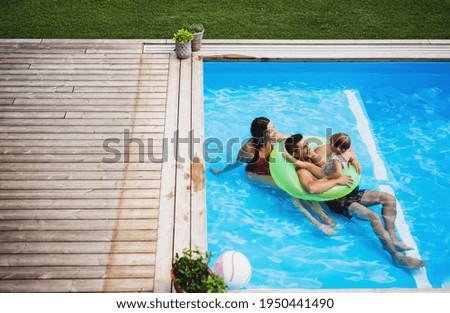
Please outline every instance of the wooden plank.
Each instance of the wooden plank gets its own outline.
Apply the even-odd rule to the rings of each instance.
[[[139,64],[100,64],[96,63],[88,64],[79,63],[75,64],[55,64],[51,63],[47,64],[43,63],[32,63],[29,68],[32,69],[64,69],[87,70],[100,70],[104,69],[115,70],[122,70],[139,69],[141,65]],[[153,64],[149,63],[149,69],[160,70],[166,70],[168,65],[164,64]]]
[[[2,141],[17,140],[47,140],[62,140],[67,139],[67,145],[70,146],[70,142],[75,142],[78,140],[86,140],[97,141],[96,145],[103,145],[103,140],[111,138],[117,138],[122,141],[116,145],[121,147],[121,143],[125,143],[125,131],[116,135],[112,135],[109,133],[85,133],[81,135],[72,133],[65,134],[51,133],[39,133],[41,134],[33,133],[6,133],[2,134],[3,136]],[[138,138],[142,140],[146,143],[150,140],[153,143],[157,141],[163,141],[162,134],[154,133],[150,133],[148,134],[134,134],[132,137],[130,134],[130,138]],[[169,142],[173,137],[172,133],[172,137],[166,138],[165,141]],[[169,143],[173,145],[173,141]]]
[[[27,63],[23,64],[1,64],[0,62],[0,70],[5,69],[7,70],[12,69],[28,69],[30,66],[31,65]]]
[[[117,134],[121,134],[125,131],[124,126],[120,126],[116,127],[112,126],[99,126],[95,125],[89,126],[0,126],[0,133],[78,133],[82,134],[85,133],[100,133]],[[162,134],[164,130],[163,131],[163,126],[137,126],[139,133],[143,133]]]
[[[148,118],[155,119],[165,119],[165,112],[151,112],[153,113],[145,112],[137,112],[134,114],[131,112],[67,112],[64,119],[124,119],[150,119]],[[0,117],[4,115],[0,112]],[[160,125],[162,124],[157,124]]]
[[[92,87],[75,87],[73,91],[75,93],[108,93],[112,92],[123,93],[164,93],[167,91],[167,87],[146,87],[148,86],[142,87],[103,87],[96,86]],[[1,91],[1,86],[0,89]]]
[[[34,172],[0,172],[0,180],[71,180],[122,180],[124,177],[124,172],[117,171],[113,172],[107,171],[103,172],[99,171],[95,172],[49,172],[38,171]],[[161,173],[158,171],[132,171],[127,176],[128,179],[137,180],[153,180],[160,179]]]
[[[44,119],[61,119],[65,117],[67,115],[63,112],[31,112],[33,113],[25,112],[6,112],[0,111],[0,119],[23,119],[27,118]]]
[[[118,49],[96,48],[86,49],[86,54],[91,54],[106,53],[111,54],[120,53],[139,54],[139,55],[142,54],[143,50],[143,47],[139,47],[141,48],[132,48],[124,49],[126,48]]]
[[[102,146],[86,147],[56,147],[58,146],[50,147],[0,147],[0,154],[39,155],[102,155],[108,160],[115,157],[114,153],[120,154],[120,159],[118,160],[128,157],[132,160],[146,159],[152,160],[150,157],[160,160],[162,159],[162,147],[153,147],[145,146],[146,142],[141,150],[136,146],[132,146],[127,155],[125,152],[125,148],[122,146],[111,145],[107,146],[114,149],[114,151],[108,150]],[[99,161],[107,162],[103,158]],[[144,155],[140,155],[141,152]]]
[[[57,64],[66,65],[71,64],[75,65],[86,64],[109,64],[107,65],[126,64],[133,65],[140,64],[144,64],[148,65],[148,68],[155,69],[163,69],[167,68],[167,61],[159,59],[150,59],[148,58],[141,60],[137,58],[72,58],[68,57],[58,58],[2,58],[0,53],[0,64]]]
[[[155,292],[171,292],[171,284],[170,280],[167,276],[171,266],[173,254],[174,223],[175,209],[175,198],[176,166],[174,158],[170,158],[162,164],[160,199],[160,210],[158,230],[158,235],[156,259],[155,284]],[[172,138],[174,133],[178,128],[178,110],[180,67],[180,61],[172,54],[170,60],[167,102],[166,120],[164,138]],[[165,152],[169,155],[176,155],[176,148],[174,145],[169,144],[164,146]]]
[[[122,181],[117,181],[101,180],[97,181],[87,180],[73,180],[71,181],[47,181],[44,183],[38,183],[35,181],[0,181],[0,189],[62,189],[66,190],[77,189],[118,189],[122,188],[131,189],[159,189],[160,185],[160,180],[137,180],[129,181],[126,186],[122,186]]]
[[[104,279],[56,279],[52,280],[2,280],[0,286],[0,292],[6,292],[21,293],[25,292],[30,293],[47,292],[45,293],[66,292],[104,292],[103,287]],[[109,292],[153,292],[153,279],[146,278],[142,279],[135,278],[133,279],[108,279],[109,281],[110,288]]]
[[[128,199],[124,201],[120,199],[19,199],[17,200],[0,200],[0,210],[5,209],[49,209],[53,208],[62,209],[103,209],[116,208],[120,203],[123,209],[159,209],[159,199]],[[49,181],[41,184],[46,185],[54,181]],[[62,181],[60,184],[64,184]]]
[[[90,242],[103,241],[110,242],[113,238],[112,231],[108,230],[71,231],[63,230],[65,231],[14,231],[8,230],[10,231],[0,231],[0,242],[18,242],[22,241],[31,242],[54,241],[61,242],[61,241],[74,242],[81,241]],[[156,230],[121,230],[114,238],[115,241],[156,241]],[[7,266],[2,264],[0,260],[0,266]],[[49,265],[47,262],[41,265]],[[65,255],[63,259],[68,259]],[[94,264],[85,264],[89,266]],[[78,266],[82,264],[74,264]]]
[[[42,45],[46,44],[50,44],[54,45],[63,44],[65,45],[70,44],[84,44],[90,47],[95,46],[104,47],[108,45],[117,45],[121,47],[125,46],[134,48],[141,47],[146,43],[159,44],[165,44],[167,41],[167,39],[153,39],[149,40],[147,39],[143,40],[139,39],[42,39],[41,42]],[[11,39],[5,39],[7,41]]]
[[[87,49],[80,48],[82,49],[50,49],[52,48],[46,49],[39,48],[35,49],[18,49],[14,47],[10,47],[10,48],[2,46],[0,46],[0,53],[13,53],[18,54],[22,53],[31,54],[43,54],[41,53],[50,54],[54,54],[52,53],[59,54],[84,54],[86,50]]]
[[[167,99],[149,99],[139,100],[132,97],[123,99],[117,99],[113,98],[105,99],[100,98],[96,99],[89,98],[85,99],[78,98],[74,99],[68,99],[49,97],[51,98],[37,99],[15,99],[14,103],[14,107],[19,110],[21,106],[42,106],[42,107],[59,105],[64,106],[72,106],[72,109],[66,111],[72,111],[77,110],[78,106],[84,106],[82,111],[89,110],[85,108],[88,104],[92,111],[97,107],[102,110],[108,110],[111,105],[115,111],[122,111],[120,110],[129,111],[136,103],[141,103],[142,108],[150,107],[154,105],[159,108],[164,107]],[[1,111],[8,107],[0,107]]]
[[[94,93],[96,92],[88,93],[81,93],[63,92],[59,93],[39,92],[5,92],[0,94],[0,98],[4,98],[9,99],[13,98],[44,99],[52,98],[63,99],[82,99],[86,98],[91,99],[134,99],[134,93],[110,92],[112,93]],[[141,92],[140,95],[141,99],[165,99],[165,92]]]
[[[84,164],[89,163],[122,163],[124,162],[128,164],[134,163],[149,164],[157,162],[161,164],[164,160],[163,155],[154,153],[149,155],[147,154],[125,154],[114,151],[114,153],[108,153],[93,155],[95,154],[85,155],[68,155],[64,154],[52,155],[32,155],[12,154],[0,155],[0,163],[12,163],[16,162],[21,163],[82,163]]]
[[[76,210],[64,209],[40,210],[18,209],[13,210],[1,209],[1,219],[43,219],[47,220],[52,219],[58,220],[63,219],[81,219],[86,220],[93,219],[97,220],[100,219],[116,219],[116,209],[85,209],[81,210],[77,209]],[[160,210],[154,209],[129,209],[123,211],[120,218],[124,219],[153,218],[157,218]]]
[[[108,264],[109,259],[107,253],[101,254],[74,254],[70,255],[62,254],[26,254],[0,255],[0,266],[103,266]],[[115,255],[115,263],[110,265],[118,266],[119,265],[154,265],[154,254],[148,254],[136,253],[134,254],[119,254]]]
[[[124,111],[129,112],[133,107],[135,101],[134,97],[120,99],[116,98],[77,98],[73,99],[67,98],[59,98],[49,97],[51,98],[33,99],[15,99],[13,108],[10,106],[6,107],[0,107],[3,110],[12,109],[12,108],[19,110],[22,107],[26,108],[40,106],[44,108],[48,106],[70,106],[73,108],[66,111],[78,111],[78,107],[81,106],[85,109],[82,111],[109,110],[111,105],[115,111]],[[142,107],[155,107],[159,111],[165,109],[166,99],[146,99]]]
[[[60,198],[69,199],[128,199],[159,199],[159,195],[160,193],[158,189],[138,189],[116,190],[87,189],[71,190],[69,192],[66,190],[40,189],[42,190],[0,190],[0,199],[4,200],[6,199],[11,200],[15,199],[19,200],[24,199],[62,199]],[[4,218],[1,214],[0,218]]]
[[[12,105],[14,101],[14,98],[9,98],[4,99],[0,99],[0,105]]]
[[[29,171],[33,172],[40,171],[50,171],[54,172],[67,171],[78,171],[82,172],[89,171],[123,171],[125,163],[87,163],[83,164],[75,163],[58,163],[56,162],[52,164],[40,163],[20,163],[12,162],[10,163],[0,163],[0,171]],[[161,163],[131,163],[127,165],[127,171],[152,171],[161,169]]]
[[[95,81],[102,80],[115,81],[113,80],[121,81],[125,80],[136,81],[136,77],[139,73],[138,69],[125,69],[121,70],[105,69],[82,69],[78,70],[74,69],[59,69],[55,69],[19,70],[13,72],[17,72],[21,71],[22,74],[15,74],[8,70],[4,70],[0,71],[0,80],[57,80],[68,81],[72,80]],[[154,69],[150,70],[143,70],[139,80],[142,81],[150,81],[167,80],[167,70],[161,70]]]
[[[0,80],[0,86],[19,86],[42,87],[52,86],[55,87],[121,87],[167,87],[167,80],[154,80],[138,81],[128,80],[106,81],[102,81],[66,80],[68,81],[60,80],[26,80],[26,76],[23,80]]]
[[[0,220],[0,231],[14,231],[18,230],[23,231],[59,231],[64,230],[73,231],[80,230],[78,231],[99,230],[109,230],[113,228],[117,222],[116,220],[6,220],[8,221]],[[120,222],[119,225],[121,230],[153,230],[157,228],[157,219],[141,219],[135,220],[131,219],[127,219]],[[3,253],[3,246],[0,246],[0,253]]]
[[[101,138],[95,139],[54,139],[51,141],[43,139],[0,139],[0,147],[31,147],[29,148],[38,147],[88,147],[103,146],[103,141],[106,137],[102,140]],[[162,148],[163,139],[157,138],[149,138],[144,142],[147,146],[151,144],[153,148]],[[119,138],[121,141],[113,146],[121,149],[126,143],[124,138]],[[155,151],[159,149],[155,149]]]
[[[194,138],[199,139],[199,143],[192,142],[193,155],[191,175],[192,179],[191,200],[192,213],[191,224],[191,247],[197,247],[202,251],[208,251],[207,238],[206,201],[205,174],[205,163],[203,157],[204,129],[203,85],[203,65],[201,60],[193,58],[192,73],[192,126]]]
[[[25,242],[8,242],[0,244],[0,254],[45,254],[56,253],[60,254],[101,253],[108,253],[110,249],[110,242],[34,242],[31,246]],[[117,248],[116,253],[154,253],[156,250],[156,243],[153,241],[137,241],[133,242],[116,242]],[[91,222],[93,223],[99,220],[86,220],[86,222]]]
[[[51,267],[47,266],[45,267],[0,267],[0,281],[9,280],[34,280],[79,279],[102,279],[106,270],[106,266],[65,266]],[[114,266],[113,270],[114,276],[113,278],[144,278],[151,279],[154,275],[154,266],[150,265],[142,265],[138,266]]]
[[[15,47],[15,48],[20,44],[40,44],[42,40],[43,39],[38,39],[12,38],[2,38],[1,40],[0,38],[0,43],[1,45]]]
[[[189,145],[183,144],[178,144],[177,162],[175,210],[174,239],[174,253],[182,253],[183,249],[191,247],[191,193],[191,175],[190,152]],[[181,61],[180,74],[179,108],[178,115],[178,122],[179,138],[189,138],[188,133],[192,129],[191,120],[191,82],[192,64],[190,59]]]
[[[70,93],[73,91],[73,87],[31,87],[25,86],[23,87],[0,87],[0,93],[12,93],[10,94],[19,93]]]
[[[26,50],[24,51],[38,50],[45,54],[45,50],[49,49],[53,50],[58,49],[73,49],[83,49],[95,47],[113,49],[117,51],[116,53],[120,53],[121,50],[127,50],[131,48],[137,49],[142,47],[142,43],[137,42],[119,43],[121,42],[111,43],[99,43],[97,40],[89,42],[69,42],[65,39],[58,39],[59,42],[54,41],[52,42],[45,43],[44,40],[38,44],[32,43],[22,42],[10,47],[20,50]],[[8,45],[4,45],[4,47],[8,47]],[[44,39],[47,41],[50,39]]]
[[[83,105],[75,104],[74,106],[66,105],[60,104],[62,105],[40,105],[18,104],[14,106],[9,105],[7,106],[0,106],[0,112],[79,112],[106,113],[110,112],[119,113],[128,113],[132,111],[132,107],[126,104],[119,105],[109,104],[111,105],[106,104],[100,105]],[[156,105],[149,104],[140,106],[140,112],[144,113],[149,112],[158,112],[159,115],[165,111],[165,105]],[[163,104],[165,104],[165,100],[157,100]],[[12,102],[14,99],[7,99]],[[48,99],[51,101],[56,99]]]
[[[0,59],[9,59],[13,58],[26,59],[72,59],[70,60],[79,59],[95,59],[99,60],[106,59],[104,60],[115,59],[135,59],[139,60],[141,58],[135,54],[118,53],[110,54],[102,53],[104,54],[60,54],[56,53],[52,54],[40,53],[41,54],[21,53],[19,54],[12,51],[8,53],[0,53]],[[169,54],[161,53],[153,53],[149,54],[140,55],[142,59],[145,63],[150,62],[169,63]],[[16,48],[11,49],[16,51]]]
[[[2,115],[0,112],[0,126],[130,126],[132,120],[128,119],[104,118],[95,118],[73,119],[66,119],[42,118],[2,119]],[[160,126],[164,125],[164,119],[156,118],[142,118],[140,119],[136,119],[133,121],[135,125],[140,126]]]

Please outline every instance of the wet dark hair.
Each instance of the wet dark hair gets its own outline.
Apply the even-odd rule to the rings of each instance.
[[[304,137],[300,134],[296,134],[289,137],[285,140],[285,146],[286,152],[287,152],[292,155],[293,155],[295,148],[296,150],[296,146],[303,138]]]
[[[345,151],[349,149],[351,145],[351,141],[349,136],[347,134],[343,133],[335,133],[337,134],[333,134],[330,139],[330,144],[336,148],[340,148],[341,150],[345,150]]]
[[[263,117],[258,117],[253,120],[250,128],[251,134],[253,138],[253,141],[257,148],[261,148],[260,147],[264,142],[264,140],[265,134],[267,130],[267,126],[270,122],[269,118]]]

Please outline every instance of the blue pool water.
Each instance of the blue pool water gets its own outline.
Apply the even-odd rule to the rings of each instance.
[[[298,132],[311,135],[325,136],[327,127],[334,132],[347,132],[351,137],[354,148],[363,167],[362,188],[379,190],[381,185],[388,185],[395,193],[403,213],[406,228],[417,246],[417,253],[430,265],[418,275],[434,288],[450,288],[450,215],[449,211],[450,177],[450,63],[219,63],[211,62],[204,65],[205,137],[221,139],[225,152],[209,154],[210,158],[222,158],[218,164],[207,163],[207,168],[212,165],[222,167],[231,159],[235,160],[240,144],[232,142],[237,138],[241,141],[250,136],[249,127],[254,117],[263,116],[269,117],[280,133]],[[221,176],[206,170],[207,183],[208,250],[214,253],[213,262],[224,251],[237,250],[246,255],[252,265],[252,279],[245,289],[417,288],[417,272],[395,267],[389,254],[384,250],[367,222],[329,214],[339,223],[337,236],[324,235],[307,221],[283,191],[254,185],[247,179],[243,166]],[[387,180],[376,177],[371,151],[357,124],[358,116],[351,110],[347,96],[349,92],[357,96],[365,119],[369,120],[370,134],[374,139],[376,152],[387,171]],[[374,210],[380,214],[380,206],[375,206]],[[211,143],[209,148],[218,147]]]

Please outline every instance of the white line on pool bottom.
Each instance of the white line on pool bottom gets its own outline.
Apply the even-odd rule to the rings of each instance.
[[[419,259],[421,259],[417,246],[413,238],[409,228],[404,218],[403,210],[401,206],[400,202],[397,201],[397,215],[395,224],[400,237],[405,244],[413,248],[415,250],[406,251],[406,255]],[[419,269],[412,272],[418,288],[432,288],[432,287],[427,277],[426,269],[423,267]],[[395,197],[394,190],[390,186],[386,185],[379,185],[380,191],[385,192],[394,196]]]
[[[373,163],[375,176],[378,181],[387,181],[387,171],[383,161],[377,151],[376,145],[370,129],[369,122],[364,112],[362,105],[356,92],[351,90],[344,90],[351,110],[356,119],[356,125],[363,142],[367,147]],[[403,242],[414,249],[406,252],[406,255],[416,258],[421,259],[417,246],[412,236],[409,228],[405,221],[402,207],[397,200],[397,216],[395,224],[400,237]],[[427,277],[426,268],[421,268],[411,272],[418,288],[432,288],[432,287]],[[395,196],[393,189],[388,185],[383,184],[379,186],[381,191]]]
[[[367,147],[374,166],[374,173],[377,180],[387,180],[387,172],[383,162],[381,158],[377,152],[375,141],[373,137],[370,129],[368,120],[365,115],[357,95],[354,91],[349,90],[345,90],[344,93],[346,94],[349,104],[350,108],[356,119],[357,125],[356,125],[360,135],[363,142]]]

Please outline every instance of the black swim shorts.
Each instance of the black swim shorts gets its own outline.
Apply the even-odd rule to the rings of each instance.
[[[351,192],[347,195],[341,198],[329,201],[326,201],[326,203],[332,212],[343,215],[349,218],[353,217],[349,214],[348,208],[351,204],[355,202],[360,203],[363,195],[365,191],[365,189],[359,189],[359,187],[357,187]]]

